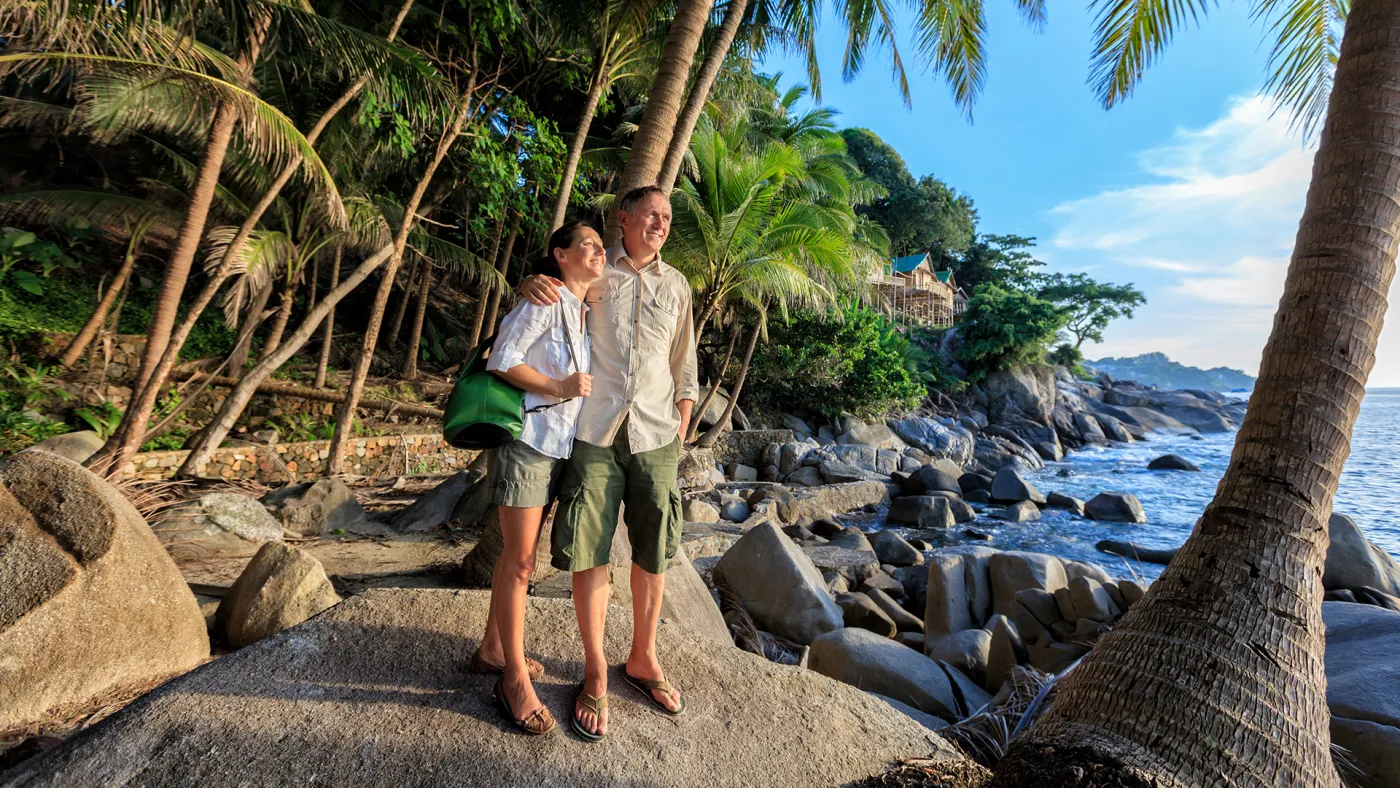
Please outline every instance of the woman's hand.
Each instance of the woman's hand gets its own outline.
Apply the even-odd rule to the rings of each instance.
[[[565,379],[556,383],[559,394],[555,395],[560,399],[570,399],[578,397],[588,397],[591,393],[592,375],[580,372],[575,372]]]
[[[558,280],[542,274],[537,274],[524,278],[519,287],[520,295],[531,303],[540,306],[549,306],[561,300],[557,290],[564,285]]]

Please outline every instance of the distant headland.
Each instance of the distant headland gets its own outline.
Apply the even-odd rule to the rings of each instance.
[[[1115,378],[1135,380],[1144,385],[1152,385],[1162,389],[1208,389],[1220,391],[1230,391],[1239,389],[1252,390],[1256,379],[1240,370],[1224,367],[1204,369],[1186,365],[1170,360],[1164,353],[1154,352],[1131,357],[1119,358],[1108,357],[1095,361],[1084,361],[1084,366],[1100,373],[1106,373]]]

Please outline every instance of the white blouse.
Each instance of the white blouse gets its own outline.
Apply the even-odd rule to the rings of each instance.
[[[584,322],[580,318],[587,307],[566,288],[559,288],[560,301],[557,305],[537,306],[523,298],[503,320],[486,365],[487,371],[507,371],[522,363],[555,380],[563,380],[575,372],[589,372],[591,345]],[[542,405],[555,405],[547,409],[524,415],[521,440],[540,453],[558,460],[570,457],[578,415],[583,403],[582,397],[566,401],[526,391],[524,403],[526,411]]]

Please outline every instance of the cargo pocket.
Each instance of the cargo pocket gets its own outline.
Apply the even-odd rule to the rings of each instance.
[[[582,490],[582,482],[578,475],[566,469],[559,490],[551,531],[550,545],[551,565],[561,571],[572,571],[572,562],[575,552],[576,518],[572,510]]]
[[[682,496],[678,488],[673,487],[669,492],[669,520],[665,546],[665,559],[668,564],[675,557],[679,550],[684,526]]]

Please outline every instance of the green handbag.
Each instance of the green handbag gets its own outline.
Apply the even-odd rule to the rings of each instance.
[[[525,414],[542,411],[563,403],[552,403],[525,410],[524,403],[526,392],[486,369],[485,353],[491,349],[496,337],[492,335],[473,350],[444,407],[443,426],[444,439],[455,448],[480,450],[495,448],[521,436]],[[568,347],[571,360],[573,360],[572,346]]]

